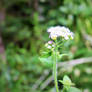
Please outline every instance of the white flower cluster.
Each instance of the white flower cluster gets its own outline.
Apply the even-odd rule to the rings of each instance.
[[[67,28],[63,26],[61,27],[62,26],[57,26],[55,27],[51,27],[46,31],[51,34],[49,36],[52,40],[56,40],[58,36],[59,37],[63,37],[66,41],[67,40],[71,38],[72,40],[74,36],[73,32],[69,32],[71,31]]]

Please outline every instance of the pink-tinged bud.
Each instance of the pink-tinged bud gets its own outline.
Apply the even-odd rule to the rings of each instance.
[[[54,42],[52,41],[48,41],[48,44],[52,44]]]

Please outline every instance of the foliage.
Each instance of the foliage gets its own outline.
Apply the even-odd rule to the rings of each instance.
[[[2,34],[3,41],[5,46],[6,52],[7,63],[5,64],[0,59],[0,91],[3,92],[32,92],[32,88],[33,84],[37,81],[39,77],[43,75],[43,71],[46,69],[51,69],[47,66],[51,65],[47,63],[46,67],[40,62],[38,56],[39,56],[40,48],[43,48],[44,43],[48,40],[48,35],[46,32],[47,28],[51,26],[59,25],[63,25],[69,27],[75,34],[75,38],[73,42],[70,41],[65,44],[65,48],[62,49],[62,53],[69,53],[69,57],[68,55],[63,56],[61,60],[59,60],[63,62],[66,60],[74,59],[83,57],[87,57],[92,56],[92,44],[90,40],[86,38],[88,34],[88,36],[92,36],[92,30],[91,32],[92,26],[92,16],[91,18],[92,12],[92,1],[90,0],[43,0],[39,0],[37,6],[35,6],[36,0],[1,0],[2,4],[2,8],[5,8],[6,16],[6,18],[4,24]],[[70,77],[74,82],[78,88],[87,89],[91,92],[92,92],[92,86],[91,88],[92,82],[92,72],[89,73],[90,70],[92,70],[91,66],[92,64],[87,64],[83,65],[80,65],[73,68],[72,72],[68,73]],[[44,91],[48,92],[52,92],[50,90],[53,86],[53,82],[51,86],[50,84]],[[76,74],[76,69],[80,72],[79,76],[77,75]],[[41,92],[40,87],[34,92]],[[62,76],[58,76],[61,80],[63,76],[63,75]]]

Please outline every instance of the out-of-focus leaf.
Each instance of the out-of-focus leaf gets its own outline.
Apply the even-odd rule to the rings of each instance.
[[[83,92],[77,88],[73,87],[72,88],[71,86],[67,92]]]

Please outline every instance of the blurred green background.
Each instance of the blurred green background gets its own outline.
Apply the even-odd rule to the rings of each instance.
[[[74,32],[75,36],[75,37],[74,41],[68,42],[67,42],[65,46],[66,48],[62,49],[62,52],[68,51],[66,52],[69,53],[69,56],[66,56],[61,59],[61,62],[67,61],[72,59],[72,60],[81,58],[85,58],[92,57],[92,0],[0,0],[0,36],[3,40],[3,44],[4,44],[3,48],[5,48],[4,55],[5,55],[4,60],[0,59],[0,92],[55,92],[53,80],[51,82],[52,77],[51,68],[49,62],[49,61],[45,64],[39,61],[39,57],[41,48],[43,48],[45,42],[49,41],[48,35],[46,31],[49,27],[53,26],[57,26],[57,25],[69,27],[70,30]],[[70,76],[71,80],[75,83],[77,87],[83,90],[83,92],[92,92],[92,62],[83,64],[74,67],[68,66],[70,68],[68,69],[60,67],[59,72],[58,79],[62,79],[65,73],[66,74]],[[59,85],[60,89],[62,89],[62,85],[60,83]],[[6,61],[5,59],[6,56]]]

